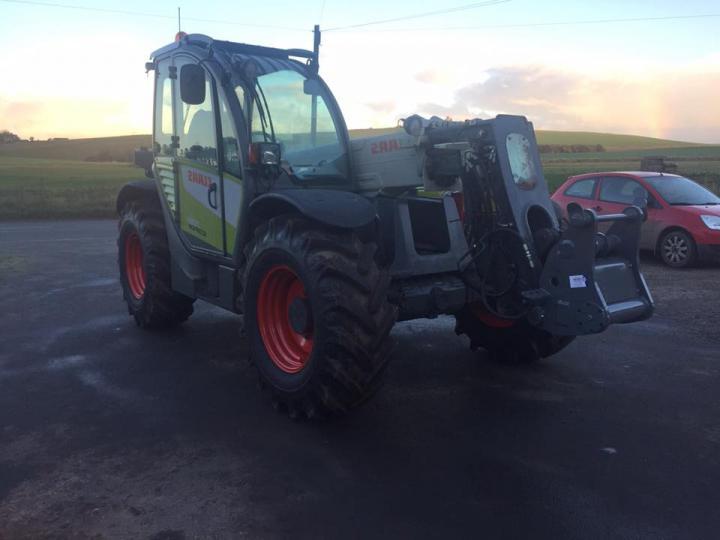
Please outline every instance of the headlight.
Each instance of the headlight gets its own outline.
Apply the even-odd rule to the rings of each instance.
[[[403,120],[403,126],[406,132],[410,135],[414,137],[418,137],[422,135],[425,126],[423,125],[427,122],[420,116],[416,114]]]
[[[720,216],[706,215],[700,215],[701,218],[707,227],[711,229],[720,231]]]

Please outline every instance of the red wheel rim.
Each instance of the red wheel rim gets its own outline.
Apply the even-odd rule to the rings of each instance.
[[[514,320],[501,318],[489,312],[482,304],[476,303],[470,305],[473,314],[477,319],[487,326],[494,328],[508,328],[514,326],[515,322]]]
[[[145,291],[146,285],[146,277],[143,262],[143,252],[139,237],[135,231],[126,236],[125,245],[125,270],[129,287],[131,292],[135,299],[141,299]]]
[[[305,367],[312,351],[313,343],[313,330],[311,322],[304,333],[298,333],[293,327],[290,320],[290,309],[294,300],[306,300],[305,289],[302,282],[292,269],[284,265],[277,265],[269,269],[261,282],[258,294],[257,307],[258,326],[266,351],[275,365],[284,372],[292,374],[297,373]]]

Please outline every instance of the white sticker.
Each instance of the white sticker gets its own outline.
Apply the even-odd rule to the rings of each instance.
[[[570,288],[585,288],[587,285],[587,278],[583,275],[569,275]]]

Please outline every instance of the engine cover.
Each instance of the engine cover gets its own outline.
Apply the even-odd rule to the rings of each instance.
[[[352,161],[356,180],[361,191],[377,191],[384,188],[404,188],[419,187],[423,185],[423,173],[425,158],[425,152],[418,144],[418,139],[405,133],[402,129],[378,136],[355,139],[351,140]]]

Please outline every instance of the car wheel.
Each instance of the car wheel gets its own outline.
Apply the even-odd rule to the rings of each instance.
[[[690,235],[684,231],[680,230],[673,230],[664,234],[660,241],[659,250],[661,259],[667,265],[674,268],[686,268],[691,266],[695,263],[697,252],[694,241]]]

